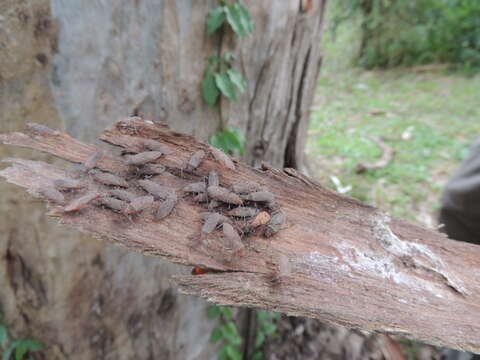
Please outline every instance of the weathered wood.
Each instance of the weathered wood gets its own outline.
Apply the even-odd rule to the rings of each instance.
[[[207,35],[205,31],[207,13],[213,2],[193,0],[123,0],[117,1],[1,0],[0,8],[0,132],[18,131],[28,122],[38,122],[66,132],[85,142],[97,144],[97,134],[116,119],[131,115],[139,115],[152,120],[167,122],[171,128],[205,139],[220,129],[232,125],[243,129],[248,141],[245,157],[251,163],[265,160],[282,167],[286,153],[302,157],[304,138],[300,130],[306,127],[321,58],[320,43],[324,1],[315,1],[312,7],[304,8],[298,1],[241,0],[251,13],[255,28],[251,36],[239,38],[225,25],[223,34]],[[0,201],[0,280],[0,306],[13,333],[31,335],[46,344],[45,356],[50,360],[79,359],[154,359],[211,360],[217,352],[217,345],[210,343],[210,333],[217,323],[207,320],[206,303],[194,297],[180,297],[167,281],[168,275],[180,271],[178,266],[93,241],[46,218],[39,203],[22,201],[22,192],[10,184],[2,183]],[[200,87],[208,56],[223,55],[232,50],[237,56],[234,66],[247,79],[247,90],[234,102],[225,99],[215,107],[207,106],[202,99]],[[0,157],[24,156],[28,151],[11,147],[1,147]],[[161,167],[142,167],[144,175],[163,172]],[[165,151],[150,143],[142,146],[141,150]],[[33,156],[38,160],[49,159],[37,151]],[[32,238],[42,245],[32,246]]]
[[[290,169],[280,170],[275,169],[259,170],[237,162],[235,171],[221,166],[208,153],[209,146],[169,130],[164,126],[138,120],[123,120],[105,131],[102,140],[132,150],[145,138],[152,138],[167,144],[173,152],[156,161],[167,167],[168,172],[151,178],[180,191],[188,183],[207,177],[210,171],[217,170],[225,187],[240,182],[255,182],[271,191],[286,218],[285,226],[270,239],[253,234],[243,238],[243,256],[227,257],[211,242],[221,241],[221,232],[212,233],[208,243],[200,240],[203,206],[187,197],[180,199],[171,215],[156,223],[150,213],[139,217],[130,222],[124,221],[123,215],[95,206],[87,207],[78,213],[66,214],[61,211],[61,205],[50,202],[51,213],[64,223],[90,234],[145,254],[160,256],[179,263],[213,269],[216,273],[193,276],[176,276],[175,281],[183,292],[199,295],[217,303],[262,308],[291,314],[317,318],[345,326],[396,334],[432,343],[480,353],[480,277],[480,247],[447,239],[444,235],[392,217],[377,209],[331,191]],[[70,161],[82,162],[95,150],[67,136],[44,133],[27,135],[13,134],[0,136],[3,143],[43,150]],[[34,194],[58,178],[75,176],[75,171],[63,170],[44,163],[11,159],[12,166],[0,172],[8,181],[26,188]],[[107,154],[97,167],[126,177],[133,185],[136,179],[128,178],[129,170],[121,157]],[[193,152],[204,150],[208,154],[193,174],[183,174],[182,170]],[[86,178],[87,191],[103,191],[103,185]],[[284,273],[278,267],[284,268],[287,261],[290,272]],[[129,186],[133,191],[142,192],[139,187]],[[67,198],[75,195],[64,193]]]

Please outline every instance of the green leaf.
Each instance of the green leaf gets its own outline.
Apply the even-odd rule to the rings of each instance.
[[[242,93],[245,92],[247,86],[246,81],[240,73],[235,70],[231,68],[227,70],[227,73],[229,77],[232,82]]]
[[[228,307],[221,307],[221,311],[226,320],[231,320],[233,317],[233,312],[232,308]]]
[[[222,150],[227,153],[228,151],[228,145],[227,145],[221,132],[220,132],[213,135],[209,138],[209,143],[213,146],[217,148]]]
[[[205,76],[202,82],[202,94],[205,101],[209,106],[213,106],[215,105],[220,94],[220,93],[217,87],[214,75],[211,71],[206,71]]]
[[[263,360],[263,353],[260,351],[255,351],[255,353],[253,355],[252,360]]]
[[[268,320],[269,318],[269,312],[265,311],[257,311],[257,317],[259,321],[260,322],[264,322]]]
[[[238,332],[234,323],[230,322],[220,328],[222,335],[228,342],[229,343],[235,345],[239,345],[243,342]]]
[[[243,152],[244,148],[244,146],[237,135],[234,132],[226,130],[222,134],[228,148],[228,153],[232,152],[236,150],[240,152]]]
[[[15,360],[22,360],[25,354],[30,351],[31,352],[42,350],[44,349],[43,345],[38,341],[34,339],[21,339],[14,342],[15,344],[16,342]]]
[[[255,343],[254,347],[257,348],[261,346],[264,343],[265,339],[265,334],[263,332],[259,332],[256,334]]]
[[[243,37],[247,35],[247,33],[242,22],[242,16],[237,6],[233,5],[232,5],[225,8],[226,16],[227,20],[234,32]]]
[[[269,323],[265,325],[264,330],[265,334],[268,335],[272,334],[277,330],[277,326],[276,325],[272,323]]]
[[[229,360],[229,355],[228,357],[227,349],[228,345],[223,345],[225,346],[221,347],[218,353],[218,360]]]
[[[222,332],[219,328],[215,328],[212,332],[211,337],[211,342],[215,344],[219,342],[222,338],[223,337]]]
[[[234,360],[242,360],[242,353],[235,347],[231,345],[227,345],[226,348],[226,352],[229,357],[229,359]]]
[[[253,22],[249,10],[239,3],[233,5],[237,8],[240,15],[240,19],[246,33],[249,34],[253,32]]]
[[[2,356],[2,360],[10,360],[11,355],[15,349],[16,345],[16,342],[12,342],[9,347],[5,350],[4,351]]]
[[[234,59],[235,61],[235,54],[233,52],[229,51],[227,53],[226,51],[223,57],[223,58],[226,63],[231,63]]]
[[[220,90],[222,94],[231,100],[237,101],[236,93],[234,85],[230,79],[227,74],[222,72],[223,73],[215,73],[214,75],[215,79],[215,83]]]
[[[208,13],[206,21],[207,27],[207,34],[210,35],[216,31],[224,22],[226,18],[225,13],[225,8],[222,6],[218,6],[213,8],[208,12]]]
[[[212,305],[208,307],[207,311],[207,315],[209,319],[213,319],[219,316],[221,312],[221,310],[218,306],[214,305]]]
[[[6,326],[2,324],[0,324],[0,346],[5,346],[6,344],[8,333]]]

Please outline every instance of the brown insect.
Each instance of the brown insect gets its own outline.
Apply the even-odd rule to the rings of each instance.
[[[232,189],[235,193],[240,194],[248,194],[261,190],[262,187],[258,184],[254,182],[243,182],[241,183],[237,183],[233,184]]]
[[[63,203],[65,200],[65,198],[63,194],[55,188],[51,186],[46,186],[39,189],[39,193],[44,197],[49,200],[52,201],[59,203]]]
[[[208,201],[208,195],[205,193],[200,193],[193,197],[194,202],[203,203]]]
[[[52,129],[46,126],[46,125],[34,123],[28,123],[26,127],[29,130],[36,133],[43,135],[60,135],[60,132]]]
[[[85,188],[85,185],[80,182],[80,181],[72,179],[66,179],[68,178],[64,179],[56,179],[54,182],[54,186],[59,190],[75,190],[83,188]]]
[[[154,196],[155,199],[165,199],[173,196],[172,194],[176,195],[171,188],[160,184],[150,180],[138,180],[138,183],[145,191]]]
[[[188,162],[185,170],[188,172],[191,172],[197,168],[200,164],[204,158],[206,154],[205,153],[203,150],[198,150],[200,151],[196,151],[190,158]]]
[[[193,183],[186,185],[183,189],[183,191],[187,192],[202,193],[206,191],[206,184],[203,182],[195,182],[197,183]]]
[[[210,151],[215,159],[220,163],[226,167],[233,170],[235,169],[235,165],[231,158],[221,150],[214,147],[210,146]]]
[[[218,201],[214,200],[210,200],[207,207],[208,207],[209,210],[211,210],[219,206],[221,204]]]
[[[207,269],[198,267],[194,267],[191,272],[191,275],[201,275],[211,273],[217,272],[215,270],[211,269]]]
[[[271,218],[271,217],[268,212],[264,211],[261,211],[249,225],[254,228],[267,224]]]
[[[247,200],[257,202],[262,202],[273,203],[275,202],[275,198],[274,194],[268,191],[259,191],[244,195],[240,196],[245,200]]]
[[[164,154],[168,154],[172,153],[172,151],[169,147],[162,143],[152,139],[144,139],[143,142],[144,147],[149,150],[162,152]]]
[[[155,160],[159,158],[163,153],[159,151],[147,151],[149,152],[144,152],[133,155],[131,155],[127,156],[127,164],[130,165],[141,165],[146,164]]]
[[[166,171],[166,167],[160,164],[145,164],[145,165],[139,168],[138,171],[138,175],[143,176],[149,176],[161,174],[165,172]]]
[[[237,207],[227,212],[227,215],[237,217],[252,217],[258,214],[258,209],[251,207]]]
[[[215,170],[213,170],[209,172],[208,181],[208,185],[211,186],[219,186],[220,184],[218,172]]]
[[[278,212],[274,214],[273,214],[270,220],[267,224],[264,234],[267,238],[272,236],[280,230],[281,230],[283,225],[285,221],[285,216],[282,212]]]
[[[128,205],[125,201],[121,200],[111,197],[100,197],[96,202],[97,205],[106,207],[107,208],[116,212],[122,213],[126,211]]]
[[[97,171],[92,171],[91,174],[94,180],[105,185],[122,187],[127,188],[129,185],[127,181],[120,177],[113,174],[107,172]]]
[[[69,212],[78,211],[84,208],[85,207],[94,200],[100,198],[102,195],[98,193],[90,193],[74,200],[70,203],[64,207],[63,211],[65,212]]]
[[[138,197],[131,201],[127,208],[126,213],[129,214],[136,214],[152,206],[154,202],[154,197],[150,195],[148,195],[144,196]]]
[[[207,189],[208,194],[211,198],[222,202],[231,204],[236,205],[242,205],[243,203],[242,199],[236,194],[232,192],[225,188],[218,186],[209,186]]]
[[[86,172],[87,172],[95,168],[103,156],[104,155],[103,151],[100,150],[95,152],[88,157],[83,164]]]
[[[175,198],[169,197],[160,204],[155,214],[155,220],[158,221],[163,219],[169,215],[173,210],[175,208],[176,202],[177,202]]]
[[[290,276],[292,274],[293,270],[292,271],[292,266],[287,256],[283,254],[279,256],[276,273],[272,274],[272,276],[271,281],[273,285],[279,285],[285,282],[286,278]]]
[[[205,213],[201,213],[201,215],[204,220],[204,224],[202,228],[202,232],[208,234],[210,234],[215,230],[219,223],[228,221],[228,218],[218,213],[213,212],[207,212]]]
[[[241,238],[237,231],[233,226],[226,222],[222,224],[222,228],[225,241],[226,240],[224,244],[227,250],[228,250],[236,252],[244,248],[244,244],[242,243]]]
[[[136,198],[136,195],[130,192],[124,190],[118,189],[112,189],[114,190],[109,190],[108,193],[111,196],[127,202],[130,202]]]

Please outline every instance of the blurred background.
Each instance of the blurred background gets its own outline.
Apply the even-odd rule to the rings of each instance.
[[[467,156],[469,146],[480,133],[480,78],[480,5],[479,1],[435,0],[403,1],[387,0],[342,0],[329,2],[322,46],[325,55],[312,110],[307,149],[312,170],[322,182],[349,195],[388,210],[393,214],[431,227],[435,226],[441,191],[460,161]],[[358,174],[356,170],[358,163],[374,163],[383,153],[375,138],[380,138],[394,153],[388,164],[378,170]]]

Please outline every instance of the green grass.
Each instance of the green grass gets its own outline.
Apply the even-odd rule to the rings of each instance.
[[[417,72],[407,69],[371,72],[351,68],[349,59],[355,54],[355,31],[340,33],[335,43],[327,37],[325,45],[327,55],[319,82],[316,99],[313,107],[307,149],[312,170],[319,180],[326,185],[335,188],[330,176],[337,176],[344,185],[352,185],[352,190],[347,194],[363,201],[376,205],[393,214],[410,220],[433,225],[442,188],[455,169],[468,152],[468,147],[476,136],[480,136],[480,78],[442,72]],[[368,137],[371,135],[385,137],[385,142],[395,151],[393,159],[386,168],[361,174],[354,172],[358,163],[375,162],[380,155],[380,148]],[[407,133],[412,133],[408,140],[401,137]],[[346,56],[341,57],[344,48]]]

